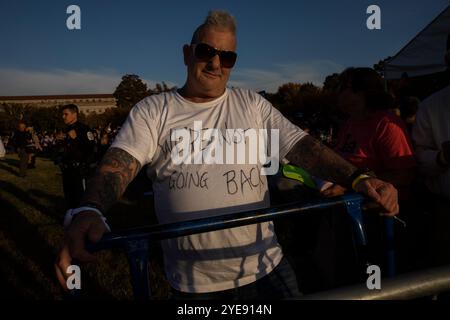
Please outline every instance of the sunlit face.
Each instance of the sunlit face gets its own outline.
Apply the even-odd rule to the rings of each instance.
[[[231,72],[231,68],[222,67],[218,54],[208,61],[199,61],[194,54],[195,44],[192,45],[185,45],[183,49],[184,57],[184,61],[187,66],[188,70],[187,85],[191,91],[196,94],[200,98],[217,98],[223,94]],[[220,31],[213,29],[205,29],[197,39],[197,43],[204,43],[219,50],[230,51],[236,51],[236,37],[230,32],[224,31]]]
[[[63,110],[63,120],[66,125],[69,125],[77,121],[77,113],[72,111],[68,109],[64,109],[66,110]]]

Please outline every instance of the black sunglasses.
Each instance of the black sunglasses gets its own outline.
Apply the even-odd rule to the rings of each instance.
[[[206,62],[210,60],[217,55],[219,55],[220,61],[222,66],[226,68],[232,68],[236,62],[237,56],[236,52],[231,51],[227,51],[219,50],[204,43],[199,43],[195,45],[194,54],[198,60]]]

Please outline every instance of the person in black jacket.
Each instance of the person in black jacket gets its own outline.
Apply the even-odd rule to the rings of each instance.
[[[14,134],[12,138],[12,144],[16,150],[18,154],[19,158],[19,177],[25,177],[27,169],[28,163],[28,155],[26,149],[27,145],[31,142],[32,138],[31,134],[26,130],[27,127],[25,122],[21,121],[17,124],[17,129]]]
[[[91,159],[93,159],[94,147],[94,137],[88,126],[78,121],[78,116],[79,112],[78,107],[74,104],[69,104],[62,107],[64,124],[68,125],[65,130],[66,135],[63,144],[64,147],[60,165],[62,170],[63,183],[63,187],[67,208],[73,208],[78,206],[85,188],[86,180],[88,177],[91,164]]]

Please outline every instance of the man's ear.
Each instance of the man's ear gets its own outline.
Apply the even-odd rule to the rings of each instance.
[[[183,46],[183,50],[184,64],[187,66],[189,63],[189,61],[191,57],[191,53],[192,53],[190,45],[186,44]]]

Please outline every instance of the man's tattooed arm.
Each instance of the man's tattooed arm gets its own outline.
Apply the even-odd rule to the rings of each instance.
[[[87,188],[81,202],[82,206],[96,205],[102,212],[106,212],[122,195],[125,191],[128,185],[137,175],[141,167],[139,161],[122,149],[116,148],[110,148],[104,156],[96,173],[88,182]]]
[[[313,175],[325,180],[331,181],[345,187],[351,187],[351,176],[358,169],[333,151],[311,136],[306,136],[299,141],[291,150],[286,157],[290,162],[292,164],[303,168]]]

